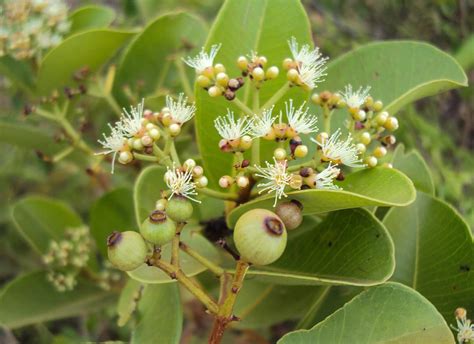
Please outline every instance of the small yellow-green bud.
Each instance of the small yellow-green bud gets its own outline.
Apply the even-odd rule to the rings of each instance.
[[[259,81],[263,80],[265,76],[264,70],[262,68],[258,67],[257,67],[253,69],[251,73],[253,77],[254,80]]]
[[[278,67],[274,66],[273,66],[269,68],[268,68],[266,72],[266,78],[270,80],[275,79],[277,78],[279,74],[279,70]]]
[[[286,150],[282,148],[278,148],[274,150],[274,156],[276,160],[284,160],[286,158],[287,154]]]
[[[295,148],[294,155],[297,158],[301,158],[305,157],[308,153],[308,147],[305,145],[299,145]]]

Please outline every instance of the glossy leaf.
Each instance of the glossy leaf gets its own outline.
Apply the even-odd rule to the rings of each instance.
[[[309,330],[301,330],[289,333],[279,340],[278,344],[321,343],[331,343],[335,344],[342,343],[366,344],[377,343],[453,343],[454,339],[450,329],[442,317],[432,304],[415,291],[400,284],[394,283],[388,283],[377,287],[373,287],[362,293],[326,319]]]
[[[181,335],[183,318],[181,301],[177,284],[169,284],[165,285],[147,285],[144,291],[138,307],[138,323],[132,334],[131,343],[165,343],[169,344],[178,343]]]
[[[135,216],[133,210],[133,199],[131,190],[123,188],[119,188],[105,194],[92,205],[90,212],[90,231],[96,242],[96,246],[104,256],[107,254],[106,238],[115,230],[124,231],[136,228]]]
[[[455,59],[437,48],[426,43],[411,41],[392,41],[371,43],[358,48],[334,60],[329,64],[326,81],[321,85],[321,89],[328,89],[332,91],[341,90],[346,84],[351,83],[355,88],[368,85],[372,87],[371,94],[375,99],[380,99],[384,102],[386,110],[393,114],[405,105],[418,99],[436,94],[454,88],[467,86],[467,77]]]
[[[189,47],[193,48],[197,51],[196,47],[201,47],[205,39],[207,32],[206,24],[196,16],[185,13],[171,13],[159,17],[153,21],[138,35],[135,38],[124,53],[123,58],[119,66],[114,87],[114,94],[123,98],[123,93],[122,88],[126,85],[130,86],[133,91],[138,83],[144,86],[139,90],[144,95],[151,94],[156,91],[166,78],[166,74],[171,70],[175,70],[174,62],[172,61],[177,59],[180,63],[180,56],[189,52]],[[191,70],[189,70],[189,76],[192,77]]]
[[[104,28],[108,26],[112,23],[115,18],[115,13],[113,9],[108,7],[102,6],[93,5],[81,7],[76,10],[70,15],[71,27],[69,33],[69,35],[75,34],[89,29],[100,28]]]
[[[7,77],[9,80],[27,92],[31,92],[34,88],[34,81],[33,77],[34,73],[30,65],[29,65],[24,61],[20,61],[15,59],[7,55],[0,57],[0,75]]]
[[[191,225],[187,225],[181,235],[181,241],[187,244],[209,260],[218,263],[220,259],[218,252],[215,246],[197,232],[199,228]],[[140,282],[154,284],[171,283],[176,282],[159,269],[145,264],[135,270],[128,272],[130,277]],[[180,264],[183,271],[189,276],[194,276],[206,270],[206,268],[195,260],[182,251],[180,254]],[[171,256],[171,244],[162,247],[162,255],[163,259],[169,261]]]
[[[0,323],[8,328],[12,329],[42,322],[80,315],[106,307],[115,301],[116,295],[109,291],[105,291],[91,284],[90,282],[80,281],[73,291],[63,292],[58,292],[52,287],[51,283],[47,280],[46,273],[42,271],[37,271],[17,278],[6,285],[0,296]]]
[[[38,75],[38,89],[41,94],[47,94],[53,90],[59,88],[69,85],[73,82],[73,74],[82,68],[87,67],[92,73],[114,56],[117,51],[134,33],[130,31],[122,31],[106,29],[94,29],[77,34],[67,38],[54,48],[46,55],[41,63]]]
[[[315,189],[291,192],[288,193],[288,200],[294,199],[299,201],[304,205],[303,214],[317,214],[341,209],[354,208],[368,206],[404,206],[410,204],[415,198],[415,190],[412,182],[402,173],[393,169],[380,167],[379,168],[367,169],[356,172],[348,175],[344,181],[337,184],[344,190],[319,190]],[[274,198],[266,196],[252,201],[240,206],[232,211],[227,218],[228,225],[231,229],[240,216],[250,209],[257,208],[273,209]]]
[[[269,64],[280,67],[283,59],[291,55],[287,42],[293,35],[302,44],[312,44],[308,19],[299,0],[265,0],[261,1],[245,0],[228,0],[223,5],[212,27],[205,48],[208,52],[212,45],[223,43],[214,63],[224,63],[229,77],[237,77],[241,74],[236,65],[236,61],[239,56],[249,54],[251,50],[267,57]],[[196,127],[198,142],[203,159],[207,177],[214,184],[223,175],[231,175],[233,158],[232,154],[225,154],[220,151],[218,145],[220,138],[214,127],[214,120],[217,116],[226,114],[227,108],[233,109],[237,114],[241,111],[223,97],[211,98],[206,91],[196,87]],[[261,106],[286,82],[286,74],[282,71],[277,79],[267,83],[261,88],[259,100]],[[297,105],[308,98],[308,93],[304,92],[299,88],[293,88],[279,103],[275,108],[276,114],[280,110],[284,100],[292,97]],[[250,82],[246,79],[247,85],[237,92],[237,97],[252,107],[250,92]],[[273,145],[262,142],[262,157],[269,159]],[[284,15],[280,12],[284,7]]]
[[[17,228],[22,235],[28,242],[38,253],[43,254],[48,250],[50,241],[62,239],[65,229],[81,226],[82,222],[79,216],[66,204],[60,201],[55,200],[42,197],[31,196],[21,200],[14,205],[12,211],[13,220]]]
[[[392,275],[395,263],[393,242],[384,226],[370,213],[363,209],[351,209],[331,212],[321,223],[309,227],[302,233],[290,238],[283,256],[274,263],[268,266],[254,266],[248,272],[249,276],[256,275],[262,280],[280,284],[347,285],[355,285],[364,286],[377,284],[386,281]]]
[[[474,247],[473,238],[469,227],[455,210],[447,204],[433,197],[419,192],[416,202],[406,208],[398,208],[390,210],[384,221],[394,241],[397,265],[392,279],[411,286],[432,302],[448,321],[453,320],[453,311],[460,306],[470,309],[474,309]]]
[[[118,326],[124,326],[129,320],[132,315],[136,310],[138,306],[138,301],[140,300],[143,290],[144,286],[139,282],[132,279],[128,279],[127,282],[121,292],[119,300],[117,304],[117,310],[118,318],[117,322]]]
[[[399,145],[395,151],[392,161],[393,166],[408,176],[412,181],[416,189],[429,194],[434,195],[435,189],[431,173],[425,161],[417,151],[413,150],[409,152],[405,152],[405,149],[403,145]]]

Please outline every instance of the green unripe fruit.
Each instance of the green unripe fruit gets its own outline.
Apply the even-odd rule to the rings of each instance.
[[[277,260],[283,253],[285,249],[287,241],[287,233],[284,224],[276,214],[268,210],[262,209],[253,209],[241,216],[236,223],[233,236],[235,244],[240,254],[242,259],[250,263],[258,265],[265,265],[270,264]]]
[[[299,227],[303,220],[302,211],[303,207],[301,203],[295,200],[291,200],[293,201],[280,203],[276,208],[276,213],[282,221],[287,229],[290,230],[297,229],[295,228]]]
[[[146,240],[156,245],[163,245],[171,241],[175,235],[176,229],[176,223],[168,218],[165,212],[159,210],[155,210],[142,224],[140,228],[140,232],[145,239]]]
[[[144,263],[148,253],[148,249],[144,239],[140,234],[134,231],[128,231],[122,232],[114,231],[107,239],[108,253],[108,257],[110,261],[114,266],[123,271],[130,271],[135,269]]]
[[[175,195],[168,201],[166,209],[166,213],[169,218],[179,223],[185,222],[191,218],[193,211],[193,207],[191,203],[188,199],[184,197],[179,195]]]

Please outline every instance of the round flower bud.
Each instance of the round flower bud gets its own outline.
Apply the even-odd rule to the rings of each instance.
[[[303,220],[302,212],[303,206],[299,201],[293,200],[289,202],[283,202],[278,205],[275,210],[276,214],[277,214],[284,224],[287,230],[291,230],[295,229],[300,226]]]
[[[378,158],[380,158],[384,157],[387,153],[387,149],[385,147],[381,146],[378,147],[373,150],[373,155]]]
[[[220,88],[216,86],[213,86],[208,89],[208,94],[212,97],[216,97],[222,95],[222,90]]]
[[[378,162],[377,158],[373,156],[370,156],[365,159],[365,163],[366,163],[368,167],[374,167],[376,166]]]
[[[466,319],[467,315],[467,312],[465,308],[462,308],[460,307],[456,309],[454,314],[457,319],[463,321],[461,320]]]
[[[259,67],[257,67],[253,69],[251,73],[254,80],[259,81],[263,80],[265,76],[264,70],[261,68]]]
[[[241,138],[239,147],[243,150],[246,150],[250,148],[252,144],[252,139],[249,135],[245,135]]]
[[[320,105],[321,103],[321,99],[319,95],[320,94],[314,93],[311,97],[312,102],[317,105]]]
[[[167,127],[168,126],[173,123],[173,119],[170,113],[165,111],[161,117],[161,121],[163,125]]]
[[[394,145],[396,142],[396,137],[393,135],[389,135],[383,138],[383,143],[385,143],[387,145]]]
[[[285,70],[289,70],[293,65],[293,60],[290,58],[285,58],[283,61],[282,65]]]
[[[176,123],[172,123],[169,127],[169,132],[172,137],[175,137],[179,135],[181,131],[181,127],[180,125]]]
[[[202,176],[198,178],[195,182],[197,187],[202,188],[206,187],[208,184],[208,178],[204,176]]]
[[[300,175],[293,174],[291,177],[289,184],[289,186],[293,189],[300,189],[303,184],[303,177]]]
[[[191,203],[188,199],[180,195],[176,195],[169,199],[166,209],[166,213],[168,217],[177,222],[181,223],[185,222],[191,218],[193,211],[193,207]]]
[[[276,148],[274,152],[274,156],[276,160],[282,160],[286,158],[287,154],[286,150],[282,148]]]
[[[225,89],[224,96],[225,98],[230,101],[234,99],[235,99],[236,95],[234,91],[233,92],[230,88],[226,90]]]
[[[299,145],[295,148],[294,155],[297,158],[301,158],[305,157],[308,153],[308,147],[305,145]]]
[[[367,96],[364,103],[367,107],[371,107],[374,103],[374,101],[373,97],[369,96]]]
[[[139,140],[138,138],[133,140],[133,144],[132,145],[133,149],[137,150],[141,150],[143,149],[143,145],[140,139]]]
[[[387,121],[385,122],[384,127],[390,131],[394,131],[398,129],[399,126],[397,118],[393,117],[388,117]]]
[[[237,65],[240,70],[246,70],[248,66],[248,61],[246,57],[244,56],[240,56],[237,60]]]
[[[316,139],[319,143],[323,144],[329,137],[328,133],[324,132],[322,132],[317,135]]]
[[[158,245],[163,245],[171,241],[175,235],[176,229],[176,223],[169,219],[164,211],[156,210],[141,224],[140,228],[140,232],[145,240],[153,244]]]
[[[196,164],[195,160],[191,159],[187,159],[184,163],[183,166],[186,168],[193,169],[196,165]]]
[[[364,145],[368,145],[371,141],[371,137],[370,133],[366,132],[363,132],[360,136],[360,142],[364,144]]]
[[[167,199],[163,198],[161,199],[160,199],[156,202],[155,207],[156,210],[164,211],[166,208],[167,203]]]
[[[216,74],[223,73],[226,71],[226,70],[223,64],[219,63],[218,63],[214,65],[214,71]]]
[[[204,170],[202,166],[196,165],[198,166],[195,166],[192,170],[193,177],[196,178],[200,177],[204,174]]]
[[[383,126],[387,120],[389,116],[388,112],[384,111],[380,113],[374,118],[378,126]]]
[[[359,143],[356,145],[357,151],[358,149],[359,154],[364,154],[366,151],[366,147],[363,143]]]
[[[157,127],[152,123],[147,123],[145,126],[146,130],[150,131],[152,129]]]
[[[153,140],[150,136],[146,135],[145,135],[140,138],[142,139],[140,139],[143,146],[148,147],[152,145],[153,145],[154,140],[153,142]]]
[[[107,239],[108,253],[108,257],[110,261],[114,266],[123,271],[130,271],[135,269],[144,263],[148,253],[148,249],[144,239],[140,234],[134,231],[128,231],[122,232],[114,231]]]
[[[133,156],[131,152],[127,151],[121,151],[118,158],[118,161],[123,164],[126,164],[132,161],[133,160]]]
[[[286,137],[286,133],[288,128],[288,125],[285,123],[277,123],[273,125],[273,131],[275,135],[275,137],[282,139]]]
[[[374,111],[376,111],[377,112],[382,110],[383,106],[383,105],[382,101],[378,100],[374,102],[373,107]]]
[[[355,120],[359,121],[363,121],[365,120],[367,116],[366,117],[366,112],[363,110],[358,110],[360,111],[356,112],[354,116],[353,116]]]
[[[269,68],[268,68],[266,72],[266,78],[270,80],[275,79],[277,78],[279,74],[279,70],[278,67],[274,66],[273,66]]]
[[[267,63],[268,62],[266,57],[264,56],[260,56],[258,59],[258,63],[262,65],[263,66],[265,66]]]
[[[226,73],[222,72],[220,73],[218,73],[216,77],[216,82],[221,86],[226,87],[229,81],[229,77]]]
[[[208,87],[212,84],[211,80],[207,77],[203,75],[199,75],[196,80],[198,85],[203,88],[207,88]]]
[[[299,76],[299,74],[297,70],[295,69],[289,69],[287,73],[287,79],[292,82],[296,82],[298,80]]]
[[[219,186],[222,188],[228,188],[232,185],[234,181],[233,178],[227,175],[223,176],[219,179]]]
[[[386,162],[381,165],[384,167],[389,168],[393,168],[393,167],[392,163],[391,163]]]
[[[151,138],[156,141],[156,140],[160,140],[159,139],[161,135],[160,136],[160,132],[157,128],[153,128],[149,130],[148,133]]]
[[[265,265],[270,264],[277,260],[283,253],[285,249],[287,241],[287,233],[284,224],[276,214],[268,210],[262,209],[252,209],[241,216],[238,220],[235,226],[233,236],[235,244],[243,260],[256,265]]]
[[[229,80],[227,85],[231,91],[234,91],[240,88],[241,87],[240,83],[236,78],[235,80],[234,78]]]
[[[238,176],[236,179],[236,183],[238,187],[243,188],[247,187],[249,185],[249,181],[248,177],[244,176]]]

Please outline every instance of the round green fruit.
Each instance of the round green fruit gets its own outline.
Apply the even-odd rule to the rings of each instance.
[[[265,265],[270,264],[277,260],[283,253],[285,249],[287,241],[287,232],[284,224],[280,218],[274,213],[268,210],[262,209],[253,209],[241,216],[236,223],[233,236],[235,244],[243,260],[256,265]]]
[[[193,207],[190,201],[185,197],[178,195],[174,195],[168,202],[166,208],[166,213],[168,217],[176,222],[181,223],[185,222],[191,218],[193,211]]]
[[[300,226],[303,220],[302,210],[303,208],[302,204],[299,201],[293,200],[289,202],[283,202],[277,205],[275,212],[284,223],[287,230],[291,230],[295,229]]]
[[[108,253],[108,257],[111,263],[120,270],[126,271],[130,271],[135,269],[145,262],[148,252],[148,248],[145,241],[141,235],[134,231],[128,231],[122,232],[114,231],[107,239]]]
[[[145,240],[156,245],[163,245],[171,241],[175,235],[176,229],[176,223],[167,217],[166,213],[164,211],[156,210],[143,222],[140,228],[140,232]]]

